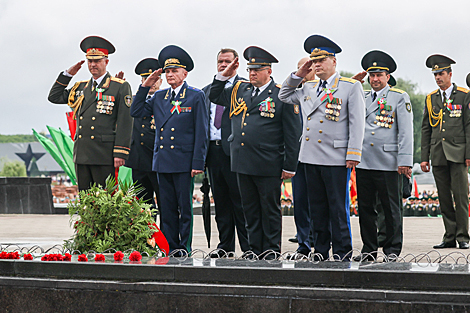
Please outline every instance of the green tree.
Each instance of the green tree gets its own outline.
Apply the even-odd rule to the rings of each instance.
[[[33,135],[22,134],[14,135],[1,135],[0,133],[0,143],[19,143],[32,142],[36,142],[38,141],[36,137]]]
[[[0,176],[5,177],[26,177],[26,169],[25,164],[19,161],[6,161],[4,163],[2,171],[0,171]]]

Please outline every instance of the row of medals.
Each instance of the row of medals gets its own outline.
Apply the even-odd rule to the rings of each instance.
[[[112,111],[114,106],[114,102],[99,100],[97,104],[97,107],[96,112],[101,113],[112,114]]]
[[[327,109],[325,110],[326,116],[326,118],[332,121],[338,122],[340,114],[341,106],[340,104],[331,104],[329,103],[325,105]]]
[[[264,108],[261,110],[260,115],[260,116],[265,117],[274,118],[274,116],[275,110],[273,106],[271,109],[267,110],[264,109],[265,106],[263,106],[259,109]]]
[[[459,117],[461,116],[462,110],[458,109],[456,110],[450,110],[450,112],[449,116],[452,117]]]
[[[394,112],[385,110],[383,110],[379,113],[382,115],[377,115],[376,118],[377,122],[378,121],[377,125],[383,127],[388,128],[392,128],[392,124],[394,123]]]

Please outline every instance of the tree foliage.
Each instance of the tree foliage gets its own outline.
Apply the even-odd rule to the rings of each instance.
[[[4,165],[3,163],[3,168],[0,172],[0,176],[5,177],[26,177],[27,175],[26,168],[24,163],[19,161],[15,161],[5,160]]]
[[[36,142],[38,141],[36,137],[33,135],[22,134],[12,135],[1,135],[0,133],[0,143],[19,143]]]

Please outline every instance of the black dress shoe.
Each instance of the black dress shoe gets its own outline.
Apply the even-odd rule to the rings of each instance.
[[[217,250],[210,253],[210,258],[219,258],[228,257],[228,253],[230,253],[231,252],[227,252],[221,249],[219,250]]]
[[[459,242],[459,249],[469,249],[469,247],[470,247],[468,242]]]
[[[354,262],[373,262],[377,260],[372,256],[373,255],[364,253],[364,254],[359,255],[352,258]]]
[[[288,239],[289,242],[298,243],[298,239],[296,235],[295,237],[291,238]]]
[[[452,248],[456,248],[456,244],[454,240],[454,242],[444,242],[444,241],[439,244],[432,247],[435,249]],[[468,242],[467,244],[467,249],[468,247]]]

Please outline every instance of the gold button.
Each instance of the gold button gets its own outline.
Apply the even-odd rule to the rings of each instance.
[[[169,147],[172,149],[174,149],[174,146],[172,145]]]
[[[311,120],[311,117],[308,117],[308,120]]]
[[[372,135],[375,135],[375,132],[371,132]]]
[[[80,135],[77,137],[82,138],[82,136]]]
[[[97,118],[93,117],[92,116],[92,120],[95,120]]]
[[[163,140],[163,137],[161,135],[160,140]]]
[[[141,134],[142,138],[144,135],[142,132]]]
[[[444,141],[445,141],[445,138],[441,139]]]
[[[305,129],[308,131],[311,129],[308,127]]]
[[[141,141],[141,145],[144,145],[143,141],[142,143]]]
[[[374,121],[374,124],[377,124],[377,121]]]
[[[174,137],[172,136],[169,138],[172,140],[174,140]]]
[[[443,133],[445,130],[446,129],[442,129]]]
[[[244,136],[245,134],[243,131],[241,135]]]
[[[79,129],[82,129],[82,126],[80,124]]]
[[[444,124],[446,121],[443,121]]]
[[[318,143],[321,143],[322,142],[320,138],[318,141]]]
[[[160,145],[160,149],[163,149],[163,145]]]
[[[244,143],[241,143],[241,146],[244,146]]]
[[[142,125],[142,128],[145,128],[145,125]]]
[[[84,119],[83,118],[83,116],[80,116],[80,120]]]
[[[322,130],[319,130],[319,133],[322,133]]]
[[[372,143],[369,145],[374,146],[374,144]]]
[[[146,118],[147,117],[143,117],[144,121]]]
[[[445,113],[447,112],[443,112],[443,115],[447,114]]]
[[[309,141],[309,138],[307,136],[305,140],[308,141]]]
[[[175,131],[175,129],[173,128],[171,128],[171,131]],[[163,132],[163,127],[162,130]]]
[[[91,137],[92,141],[94,138],[93,134]]]
[[[94,126],[91,126],[91,130],[94,130]]]
[[[164,131],[164,129],[162,128],[159,130]],[[144,126],[144,125],[143,124],[143,126]]]
[[[246,123],[242,124],[245,126],[248,124]]]
[[[246,116],[247,118],[249,115],[249,113],[247,113]]]
[[[323,120],[320,120],[320,123],[323,123]]]

